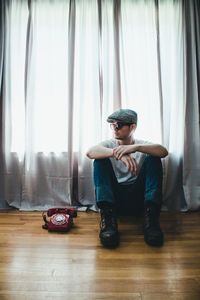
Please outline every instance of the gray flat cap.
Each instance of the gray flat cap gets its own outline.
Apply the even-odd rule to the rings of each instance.
[[[137,113],[135,111],[128,109],[121,109],[117,111],[116,111],[107,117],[107,122],[112,123],[115,121],[117,121],[127,123],[133,123],[137,124]]]

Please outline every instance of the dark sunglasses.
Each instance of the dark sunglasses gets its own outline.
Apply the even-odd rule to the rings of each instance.
[[[126,123],[118,122],[116,123],[111,123],[110,125],[111,129],[115,129],[119,130],[124,126],[129,126],[132,124],[130,123]]]

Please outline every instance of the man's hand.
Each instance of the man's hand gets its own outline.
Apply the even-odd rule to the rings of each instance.
[[[137,176],[138,172],[138,165],[135,159],[133,158],[129,155],[126,154],[121,157],[121,161],[127,166],[128,172],[131,172],[132,177],[133,176],[133,172],[135,172],[135,176]]]
[[[117,147],[116,146],[113,150],[113,153],[114,157],[118,160],[122,158],[122,156],[126,154],[135,153],[137,150],[138,152],[137,146],[135,145],[121,145]]]

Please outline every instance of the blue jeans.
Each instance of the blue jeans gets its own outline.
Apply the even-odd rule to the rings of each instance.
[[[144,206],[147,201],[152,201],[157,204],[161,209],[162,201],[162,185],[163,173],[161,159],[157,157],[147,154],[144,160],[138,175],[135,181],[131,184],[126,185],[122,185],[118,183],[110,160],[109,158],[105,159],[98,159],[94,160],[94,165],[93,174],[97,206],[101,208],[100,201],[108,202],[116,206],[118,213],[127,214],[139,214],[144,211]]]

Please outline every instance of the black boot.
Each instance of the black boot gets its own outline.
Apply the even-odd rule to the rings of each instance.
[[[114,247],[118,246],[119,242],[119,237],[117,221],[116,214],[114,208],[110,207],[105,207],[101,209],[101,225],[100,223],[101,228],[99,236],[102,244],[107,247]]]
[[[160,227],[159,220],[160,211],[160,207],[156,204],[155,205],[152,201],[148,201],[148,204],[145,205],[144,218],[144,223],[143,227],[144,233],[144,239],[146,243],[152,246],[162,246],[163,244],[163,233]]]

